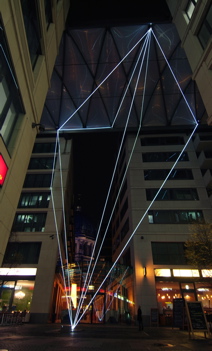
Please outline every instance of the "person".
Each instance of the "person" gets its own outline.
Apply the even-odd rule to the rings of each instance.
[[[137,313],[137,317],[139,328],[139,330],[143,330],[143,326],[142,313],[141,307],[139,305]]]

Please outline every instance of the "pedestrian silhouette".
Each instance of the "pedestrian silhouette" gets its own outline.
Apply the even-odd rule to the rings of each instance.
[[[139,305],[137,313],[137,317],[139,328],[139,330],[143,330],[143,326],[142,313],[141,307]]]

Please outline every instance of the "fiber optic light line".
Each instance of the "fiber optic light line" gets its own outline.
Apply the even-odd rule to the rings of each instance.
[[[116,170],[116,169],[121,151],[125,136],[133,104],[134,99],[140,76],[143,65],[145,55],[144,55],[141,62],[139,71],[133,96],[126,123],[125,128],[123,135],[122,140],[114,169],[113,175],[112,178],[107,197],[100,224],[99,229],[97,234],[97,238],[95,244],[96,244],[98,237],[103,218],[109,195],[112,185]],[[115,204],[112,210],[112,213],[110,217],[109,222],[106,229],[99,249],[93,268],[87,287],[88,287],[92,278],[96,264],[102,248],[107,232],[116,205],[124,180],[124,176],[122,182],[122,183],[119,189],[119,191],[116,198]],[[144,100],[146,85],[148,67],[148,63],[146,66],[144,85],[144,90],[143,99],[141,100],[145,101]],[[148,46],[148,50],[147,61],[148,62],[149,53],[150,45],[150,35],[148,35],[148,39],[146,42],[146,46],[145,50]],[[131,157],[128,163],[127,170],[135,147],[136,142],[135,141],[134,146],[134,147],[131,153]],[[140,132],[141,124],[140,122],[139,127],[139,129],[137,135],[137,139],[138,137]],[[76,316],[75,321],[78,318],[79,312]],[[86,282],[87,282],[88,272],[87,270]],[[86,295],[87,291],[87,289],[82,297]],[[142,107],[141,111],[143,111],[143,101],[142,103]],[[126,169],[125,174],[125,176],[127,171]],[[94,253],[95,248],[95,246],[93,251]]]
[[[89,307],[92,302],[108,277],[118,261],[122,255],[122,254],[132,239],[134,235],[146,216],[149,210],[152,206],[155,200],[160,192],[167,181],[171,173],[176,166],[179,161],[181,156],[185,150],[187,146],[195,132],[198,126],[198,124],[196,124],[191,134],[183,148],[179,155],[177,159],[174,163],[166,177],[162,183],[161,186],[157,192],[149,205],[143,215],[135,228],[127,241],[123,248],[119,254],[108,272],[100,285],[98,289],[91,300],[89,304]],[[77,321],[79,322],[81,318]]]
[[[66,220],[65,208],[64,203],[65,205],[64,197],[64,193],[63,189],[64,189],[62,173],[62,167],[61,152],[60,141],[59,144],[59,148],[58,152],[59,156],[59,162],[60,168],[59,166],[60,172],[60,177],[61,193],[62,203],[63,219],[64,229],[63,227],[64,233],[64,238],[65,254],[67,265],[67,271],[68,269],[68,261],[69,263],[68,256],[68,252],[67,237]],[[67,274],[68,278],[68,285],[69,293],[70,295],[71,288],[70,281],[70,277],[69,273]],[[72,308],[71,310],[71,316],[72,318]],[[71,318],[71,323],[72,325],[72,321],[73,322]]]
[[[104,236],[102,240],[101,245],[94,263],[92,271],[89,280],[88,284],[87,281],[91,265],[91,264],[94,254],[102,223],[106,209],[107,204],[112,185],[116,170],[123,143],[125,136],[129,119],[132,109],[135,96],[143,64],[145,55],[144,55],[141,62],[139,72],[137,79],[131,104],[129,111],[128,116],[125,127],[125,132],[124,130],[122,141],[117,158],[112,178],[107,196],[100,223],[96,239],[92,253],[89,266],[84,284],[84,289],[86,285],[87,282],[87,289],[82,293],[79,303],[79,309],[77,314],[76,312],[76,319],[78,318],[79,312],[81,308],[83,299],[87,292],[87,290],[93,275],[98,259],[108,230],[108,225],[104,235]],[[145,43],[143,47],[145,46],[145,53],[147,47],[150,42],[150,33],[146,38]],[[136,64],[137,67],[137,65],[141,55],[143,48],[142,48]],[[135,68],[132,74],[131,79],[131,81],[135,70]],[[129,83],[126,89],[128,89],[130,82]]]
[[[111,182],[110,188],[108,193],[105,205],[103,211],[103,215],[102,215],[100,223],[99,228],[94,246],[92,253],[91,259],[90,260],[90,264],[88,269],[88,273],[89,272],[92,259],[93,259],[94,254],[97,243],[96,244],[99,234],[100,230],[104,216],[105,213],[108,200],[110,191],[112,186],[113,180],[115,175],[115,171],[117,167],[118,161],[121,151],[121,145],[119,152],[116,163],[115,168]],[[145,41],[136,63],[135,67],[131,75],[130,81],[129,82],[125,90],[125,94],[124,97],[126,95],[127,91],[132,79],[136,68],[140,59],[140,57],[143,51],[144,46],[145,46],[145,51],[147,46],[147,41],[149,40],[149,36],[146,36]],[[134,93],[133,100],[135,96],[135,94],[136,88],[137,88],[138,82],[139,77],[138,77],[136,86]],[[129,113],[130,115],[131,109],[132,111],[133,102],[132,102]],[[86,284],[87,280],[87,275],[86,277],[85,283],[84,285]],[[143,64],[144,58],[143,56],[142,64]],[[123,98],[121,104],[121,106],[123,102]],[[128,116],[128,121],[129,119],[129,115]],[[140,72],[139,75],[140,77]],[[124,136],[123,139],[124,141]]]
[[[113,215],[117,201],[123,185],[129,166],[135,147],[140,131],[141,127],[141,123],[140,122],[136,138],[127,164],[126,168],[118,193],[116,197],[115,203],[112,210],[105,232],[101,242],[99,250],[97,255],[96,260],[97,261],[101,251],[107,232],[108,229]],[[112,185],[116,170],[119,159],[120,154],[124,140],[129,120],[130,115],[132,110],[134,100],[136,93],[136,91],[140,77],[143,64],[144,60],[144,56],[143,56],[138,75],[132,99],[127,121],[125,127],[125,131],[123,134],[121,145],[119,149],[119,153],[116,162],[110,186],[108,193],[107,199],[108,201],[109,194],[111,190]],[[147,75],[148,67],[148,63],[146,66],[146,67],[144,83],[144,92],[142,100],[141,116],[142,116],[144,101],[145,92],[146,88]],[[150,40],[148,40],[149,47],[150,47]],[[148,54],[147,56],[147,62],[148,62]]]
[[[129,87],[131,83],[133,76],[137,67],[138,63],[140,59],[140,57],[143,51],[145,50],[144,54],[143,58],[144,57],[146,52],[147,46],[147,41],[149,41],[149,36],[150,35],[146,36],[144,43],[140,52],[137,60],[133,70],[129,81],[125,90],[124,94],[122,98],[119,106],[115,116],[114,119],[113,123],[112,124],[112,129],[114,126],[115,122],[117,118],[123,103]]]
[[[138,41],[130,50],[121,60],[112,70],[102,81],[93,91],[84,101],[71,115],[61,126],[58,130],[63,130],[62,128],[79,110],[94,94],[100,87],[112,74],[117,68],[127,57],[135,48],[143,39],[149,32],[151,30],[149,29]]]
[[[171,173],[177,164],[182,154],[185,150],[187,146],[195,132],[198,126],[198,124],[196,124],[191,134],[183,148],[174,164],[173,165],[170,170],[166,177],[162,183],[160,188],[159,189],[143,215],[135,228],[119,254],[108,272],[101,283],[98,289],[91,300],[89,304],[90,307],[90,305],[103,285],[110,274],[112,270],[122,255],[122,254],[130,242],[137,230],[141,224],[146,215],[153,204],[156,198],[165,184],[169,177]],[[81,318],[77,321],[79,322]]]
[[[53,167],[51,183],[50,189],[51,193],[52,200],[53,210],[55,225],[57,236],[58,247],[60,260],[61,261],[62,273],[63,278],[64,286],[66,286],[66,282],[65,277],[63,265],[62,255],[60,242],[59,233],[57,222],[57,219],[55,206],[53,190],[53,179],[55,172],[56,163],[57,147],[59,144],[59,149],[60,151],[60,146],[59,141],[60,143],[59,137],[59,133],[57,133],[55,146],[54,157]],[[69,302],[67,295],[67,291],[65,292],[66,296],[66,300],[68,306]],[[69,310],[69,318],[71,322],[71,317],[70,312]],[[63,203],[64,203],[64,199],[62,198]],[[61,190],[62,192],[62,189]]]
[[[188,102],[182,89],[180,86],[179,82],[178,82],[176,77],[170,65],[168,60],[167,59],[163,50],[155,34],[154,33],[153,29],[152,31],[153,35],[159,47],[166,62],[175,81],[176,82],[179,89],[186,104],[195,122],[196,123],[197,123],[196,118],[194,115],[194,114],[189,104],[188,103]]]

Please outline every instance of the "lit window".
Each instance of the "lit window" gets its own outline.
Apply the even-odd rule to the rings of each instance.
[[[199,277],[200,275],[198,270],[192,269],[173,269],[173,276],[176,277]]]
[[[169,269],[156,269],[154,270],[155,272],[155,276],[158,277],[171,277],[171,270]]]

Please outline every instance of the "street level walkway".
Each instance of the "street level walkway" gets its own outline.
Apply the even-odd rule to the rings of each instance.
[[[47,324],[43,325],[27,324],[20,325],[0,326],[0,351],[69,351],[95,351],[99,350],[104,351],[164,351],[168,350],[179,351],[212,351],[212,334],[208,335],[206,339],[203,333],[194,333],[195,337],[189,338],[188,332],[177,329],[173,329],[168,327],[146,327],[143,331],[139,331],[137,326],[131,326],[115,324],[97,325],[79,324],[73,333],[68,325],[63,327],[59,324]]]

